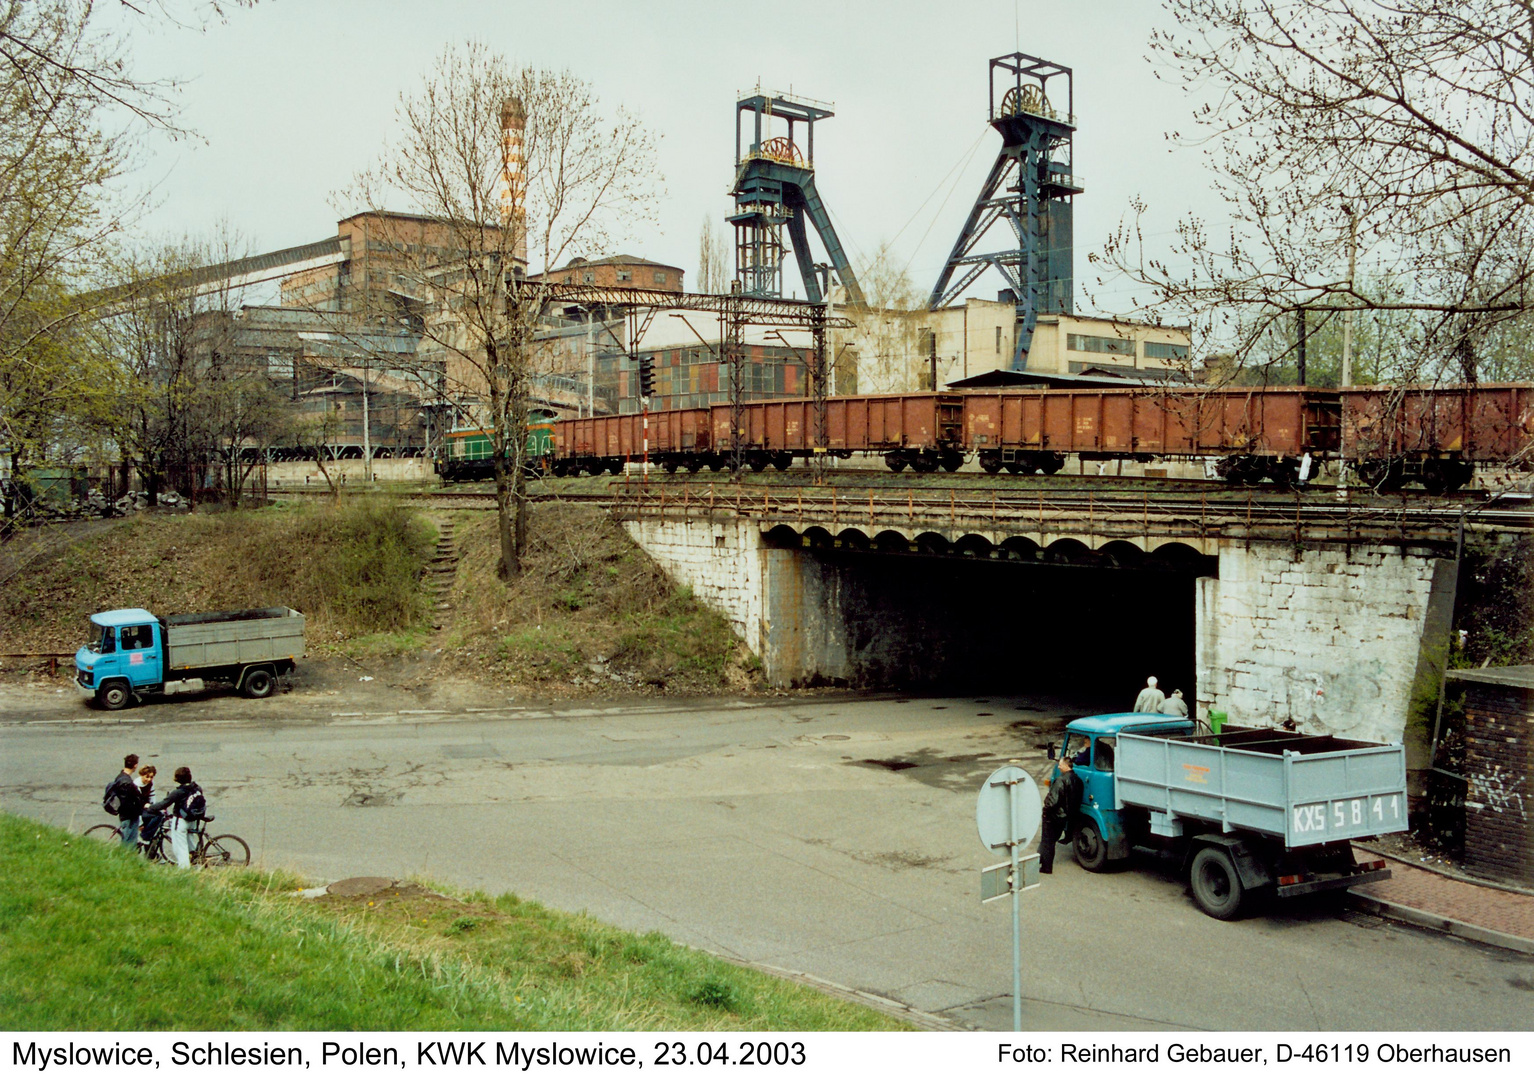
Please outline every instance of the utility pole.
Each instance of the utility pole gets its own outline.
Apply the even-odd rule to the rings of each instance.
[[[1349,220],[1348,256],[1349,260],[1347,280],[1350,305],[1344,316],[1340,386],[1345,388],[1352,384],[1351,352],[1356,311],[1352,308],[1356,268],[1357,214],[1350,203],[1343,207]]]
[[[594,380],[595,368],[596,340],[592,309],[588,307],[586,312],[587,324],[587,390],[586,413],[587,418],[594,417]]]
[[[1297,355],[1298,385],[1302,387],[1306,385],[1307,377],[1307,313],[1305,308],[1302,306],[1297,309]]]
[[[362,423],[363,449],[365,465],[364,472],[364,480],[370,484],[373,480],[373,465],[371,453],[369,400],[369,368],[368,357],[364,356],[363,361],[362,400]]]

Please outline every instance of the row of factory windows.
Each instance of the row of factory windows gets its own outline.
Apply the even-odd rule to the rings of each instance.
[[[1136,351],[1135,340],[1079,334],[1067,334],[1067,350],[1071,351],[1128,356],[1134,356]],[[1187,360],[1190,347],[1182,344],[1146,341],[1144,345],[1144,356],[1149,359]]]

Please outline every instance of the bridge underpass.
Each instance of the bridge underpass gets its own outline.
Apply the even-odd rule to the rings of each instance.
[[[1326,493],[1190,495],[1009,494],[999,487],[978,495],[935,490],[793,488],[661,481],[616,488],[612,512],[674,578],[728,617],[763,662],[769,682],[782,686],[840,683],[868,688],[1068,694],[1102,708],[1126,708],[1147,674],[1156,674],[1166,689],[1181,687],[1197,710],[1222,709],[1237,723],[1295,725],[1303,730],[1369,739],[1419,741],[1423,732],[1407,726],[1414,696],[1435,687],[1451,622],[1455,546],[1457,530],[1534,528],[1528,508],[1476,507]]]
[[[1065,696],[1099,710],[1126,709],[1150,672],[1194,701],[1196,581],[1216,571],[1217,560],[1182,544],[1167,544],[1149,554],[1121,540],[1093,551],[1078,540],[1062,540],[1042,549],[1025,538],[1008,538],[999,546],[974,533],[950,539],[930,531],[909,538],[890,529],[873,535],[847,528],[835,537],[818,525],[801,532],[780,524],[764,534],[762,554],[773,587],[766,596],[764,655],[773,681],[809,685],[826,682],[862,687],[969,693],[1015,693],[1023,686],[1036,693]]]

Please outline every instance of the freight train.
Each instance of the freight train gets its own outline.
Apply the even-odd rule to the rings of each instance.
[[[1529,464],[1534,451],[1534,384],[1488,384],[1450,387],[1272,388],[1160,388],[913,393],[832,398],[827,401],[823,445],[816,444],[814,403],[808,399],[754,401],[742,407],[740,450],[747,467],[785,469],[818,451],[833,455],[880,454],[892,471],[957,471],[972,455],[987,473],[1056,473],[1070,454],[1096,461],[1214,458],[1218,474],[1233,484],[1291,486],[1303,478],[1305,462],[1343,461],[1364,481],[1381,490],[1396,490],[1413,481],[1436,495],[1468,483],[1477,464]],[[726,468],[732,459],[731,406],[717,405],[652,413],[563,420],[554,424],[552,470],[557,475],[621,471],[627,462],[645,459],[669,471]]]
[[[845,459],[856,453],[882,456],[890,470],[955,471],[972,457],[987,473],[1057,473],[1070,455],[1093,462],[1213,458],[1218,475],[1235,485],[1291,487],[1322,462],[1343,462],[1368,484],[1384,492],[1416,483],[1436,495],[1467,484],[1477,464],[1534,465],[1534,384],[1485,384],[1476,386],[1318,388],[1161,388],[940,392],[832,397],[826,403],[824,439],[816,438],[814,401],[800,398],[745,402],[741,413],[740,452],[749,469],[786,468],[818,451]],[[555,421],[551,412],[538,412],[528,431],[529,466],[561,476],[621,472],[627,463],[645,460],[667,471],[728,468],[733,459],[730,405]],[[449,434],[441,470],[445,480],[491,476],[489,438],[483,430]]]

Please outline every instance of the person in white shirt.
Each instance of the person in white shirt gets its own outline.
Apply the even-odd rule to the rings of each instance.
[[[1136,700],[1132,711],[1138,713],[1159,713],[1165,700],[1165,695],[1157,687],[1157,680],[1154,675],[1148,678],[1146,687],[1141,690]]]
[[[1188,708],[1184,699],[1183,692],[1179,689],[1175,689],[1170,697],[1166,698],[1160,710],[1162,714],[1171,716],[1188,717]]]

